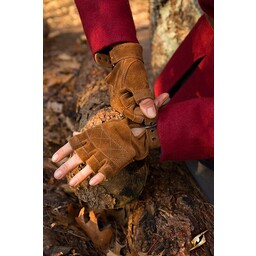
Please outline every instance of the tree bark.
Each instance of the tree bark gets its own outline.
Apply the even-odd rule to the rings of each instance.
[[[203,255],[208,256],[213,255],[213,205],[210,204],[200,190],[184,163],[180,162],[168,162],[163,163],[159,162],[159,152],[151,152],[149,159],[149,178],[141,196],[137,201],[127,206],[128,224],[128,240],[130,255],[175,255],[182,256],[186,255],[199,256]],[[193,251],[189,252],[192,247],[190,241],[197,235],[206,230],[209,231],[205,233],[206,243]],[[139,251],[146,254],[138,254]]]
[[[196,0],[150,0],[150,12],[151,34],[151,56],[152,72],[155,79],[160,73],[164,66],[186,36],[195,24],[201,14],[201,10]]]

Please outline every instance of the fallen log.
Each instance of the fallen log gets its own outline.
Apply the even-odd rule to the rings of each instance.
[[[180,256],[189,255],[196,256],[203,255],[208,256],[213,255],[213,207],[204,196],[184,163],[180,162],[170,162],[160,163],[157,159],[159,156],[159,152],[151,152],[149,159],[149,175],[147,183],[139,200],[127,206],[128,223],[128,233],[127,235],[130,253],[129,255],[138,255],[138,252],[146,253],[141,255],[176,255]],[[189,252],[192,247],[191,240],[196,236],[206,230],[209,230],[205,233],[206,243],[193,251]]]
[[[125,206],[125,205],[138,197],[142,191],[145,185],[148,171],[148,168],[144,160],[131,163],[127,167],[120,171],[118,175],[114,177],[109,181],[104,182],[98,186],[89,186],[89,179],[84,180],[81,184],[76,187],[74,191],[82,202],[86,202],[85,207],[88,211],[92,210],[117,209]],[[76,110],[78,115],[77,126],[77,130],[81,132],[110,120],[116,120],[124,118],[121,114],[111,108],[109,103],[108,88],[104,80],[107,71],[98,67],[91,61],[89,55],[81,68],[80,74],[75,85],[77,101],[77,108]],[[67,176],[68,180],[69,180],[86,165],[82,164]]]

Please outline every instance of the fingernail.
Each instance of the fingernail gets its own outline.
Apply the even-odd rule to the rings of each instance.
[[[60,179],[61,178],[63,173],[62,170],[57,169],[54,174],[54,176],[56,179]]]
[[[72,186],[76,186],[78,183],[78,179],[74,178],[70,180],[69,185]]]
[[[149,118],[154,118],[156,116],[156,112],[154,108],[152,107],[151,107],[147,109],[147,113]]]
[[[90,185],[93,186],[97,185],[98,184],[98,180],[97,177],[93,177],[89,182]]]
[[[52,161],[55,162],[57,162],[59,156],[57,156],[59,155],[55,153],[52,157]]]
[[[105,180],[106,181],[105,175],[102,173],[100,172],[92,178],[89,182],[90,185],[93,186],[97,185]]]

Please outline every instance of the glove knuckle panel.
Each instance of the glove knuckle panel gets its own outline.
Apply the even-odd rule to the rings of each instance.
[[[106,178],[107,179],[112,178],[117,172],[116,168],[113,168],[110,164],[106,163],[100,168],[99,172],[103,174]]]
[[[90,166],[94,173],[97,173],[100,168],[101,168],[102,164],[100,159],[102,159],[102,157],[98,154],[97,153],[93,155],[86,161],[86,165],[87,164]]]
[[[129,106],[134,105],[135,101],[134,103],[134,98],[132,93],[128,91],[124,92],[126,93],[121,94],[120,99],[119,97],[120,102],[125,108],[129,108]]]
[[[70,144],[73,150],[77,150],[75,149],[82,147],[85,143],[86,145],[86,135],[85,137],[83,133],[81,134],[76,135],[72,137],[67,141],[70,143]]]
[[[91,156],[92,152],[89,150],[85,148],[87,147],[83,146],[75,150],[75,152],[84,163],[85,163],[90,156]]]

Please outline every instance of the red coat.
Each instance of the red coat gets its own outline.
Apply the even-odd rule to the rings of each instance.
[[[213,65],[214,57],[213,46],[213,30],[204,14],[185,39],[169,61],[162,72],[157,79],[154,86],[156,96],[164,92],[170,92],[172,97],[170,102],[162,109],[159,112],[159,117],[157,127],[158,134],[160,139],[162,153],[161,160],[185,160],[213,158],[214,154],[214,141],[213,137],[214,119],[214,102],[213,98],[214,94]],[[104,48],[117,43],[126,42],[138,42],[136,36],[136,32],[128,0],[119,1],[113,0],[75,0],[89,45],[93,54]],[[199,2],[202,8],[209,16],[213,18],[213,0],[201,0]],[[179,88],[175,94],[173,93],[177,87]]]

